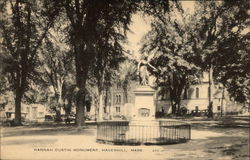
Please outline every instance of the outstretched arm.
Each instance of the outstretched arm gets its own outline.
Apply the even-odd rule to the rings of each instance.
[[[153,70],[157,71],[157,69],[152,65],[148,62],[149,68],[150,66]]]
[[[140,72],[140,68],[141,62],[142,61],[138,62],[137,71]]]

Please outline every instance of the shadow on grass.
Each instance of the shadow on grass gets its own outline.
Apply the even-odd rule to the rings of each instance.
[[[224,156],[230,156],[234,158],[235,159],[241,159],[244,157],[250,157],[249,146],[249,141],[247,138],[235,137],[215,137],[217,138],[212,138],[213,140],[212,142],[207,145],[212,146],[210,147],[209,148],[210,151],[218,151]],[[215,143],[216,142],[218,143]]]
[[[58,139],[16,139],[18,140],[13,140],[7,141],[2,143],[2,145],[30,145],[39,144],[41,146],[46,145],[50,145],[58,141],[56,140]]]
[[[164,150],[173,149],[179,150],[175,153],[174,157],[178,157],[181,159],[193,159],[191,155],[199,155],[201,159],[219,159],[217,158],[223,159],[224,156],[227,160],[229,156],[230,158],[236,160],[240,160],[247,159],[247,157],[250,157],[249,148],[249,142],[248,137],[240,137],[236,135],[226,136],[221,135],[223,136],[213,137],[207,137],[207,139],[195,139],[188,142],[190,143],[185,143],[176,145],[166,146],[168,145],[162,146]]]
[[[250,123],[247,121],[238,121],[231,119],[224,119],[220,121],[215,121],[211,123],[207,122],[202,122],[196,121],[198,122],[193,122],[191,123],[192,129],[200,129],[217,128],[250,128]]]
[[[90,126],[86,125],[88,126],[78,127],[73,125],[55,124],[34,124],[27,126],[11,127],[3,128],[1,137],[25,136],[29,136],[50,135],[86,135],[94,135],[95,133],[93,129],[94,129],[97,127],[92,125]]]

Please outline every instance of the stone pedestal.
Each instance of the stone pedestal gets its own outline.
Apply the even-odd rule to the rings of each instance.
[[[154,97],[155,91],[149,86],[138,86],[134,92],[135,96],[135,102],[133,110],[132,119],[129,124],[129,130],[126,134],[126,138],[132,140],[137,141],[141,141],[146,143],[150,141],[151,142],[160,137],[159,124],[159,122],[155,120],[155,111],[156,107],[155,106]]]
[[[155,110],[154,95],[155,91],[149,86],[138,86],[134,92],[135,96],[135,102],[133,112],[132,120],[136,120],[134,121],[141,120],[155,120]]]

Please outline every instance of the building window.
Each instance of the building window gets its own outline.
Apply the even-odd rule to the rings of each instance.
[[[6,113],[6,117],[9,118],[11,117],[11,113]]]
[[[119,94],[118,99],[119,104],[121,104],[121,94],[120,96]]]
[[[107,107],[103,107],[103,112],[106,113],[107,113]]]
[[[116,101],[115,99],[116,104],[121,104],[121,95],[116,95]]]
[[[217,106],[217,110],[220,111],[221,109],[221,107],[219,106]]]
[[[194,92],[194,88],[190,88],[189,90],[188,88],[188,97],[189,99],[193,98]]]
[[[199,98],[199,88],[196,88],[196,98]]]
[[[188,99],[188,90],[187,87],[184,91],[184,99]]]
[[[120,112],[120,106],[116,106],[116,112]]]
[[[116,95],[116,99],[115,100],[116,104],[118,104],[118,95]]]

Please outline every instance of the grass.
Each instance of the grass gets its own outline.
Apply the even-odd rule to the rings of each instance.
[[[232,117],[234,118],[226,117],[224,119],[212,121],[185,121],[192,124],[192,132],[191,140],[187,143],[167,145],[160,145],[126,146],[107,144],[102,144],[96,143],[96,125],[92,124],[85,127],[77,127],[73,125],[59,124],[52,123],[48,124],[33,124],[16,127],[5,127],[1,128],[1,159],[60,159],[76,159],[77,157],[81,159],[111,159],[117,157],[114,159],[144,159],[185,160],[189,159],[208,160],[225,160],[229,159],[238,160],[245,160],[250,159],[249,146],[249,124],[248,117]],[[48,152],[34,152],[34,148],[63,148],[70,149],[79,148],[83,149],[90,148],[98,149],[97,152]],[[123,149],[127,152],[109,152],[101,151],[104,149]],[[138,149],[143,151],[141,152],[133,152],[132,149]],[[239,120],[243,126],[239,126]]]

